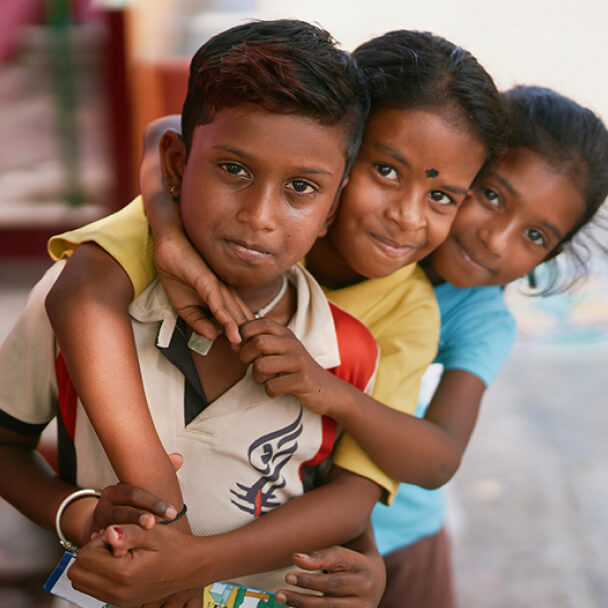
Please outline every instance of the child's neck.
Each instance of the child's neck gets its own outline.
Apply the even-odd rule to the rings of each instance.
[[[262,288],[241,287],[236,289],[239,296],[254,315],[267,317],[272,319],[281,324],[286,325],[296,310],[297,301],[294,288],[290,284],[283,285],[286,280],[280,275],[275,282]]]
[[[432,256],[428,256],[418,263],[425,273],[427,277],[433,286],[434,286],[447,282],[435,269],[432,263]]]
[[[229,343],[225,335],[221,335],[214,342],[207,355],[203,356],[196,352],[191,352],[207,402],[211,403],[243,378],[246,372],[247,366],[239,360],[238,353]],[[289,283],[283,294],[264,316],[282,325],[287,325],[296,309],[297,301],[296,289]],[[247,290],[239,290],[240,297],[254,312],[267,305],[275,298],[281,289],[281,280],[273,291],[267,290],[262,298],[262,292],[254,292]]]
[[[361,282],[367,278],[358,274],[344,259],[334,247],[328,236],[326,236],[317,240],[309,253],[306,257],[306,267],[321,285],[331,289],[338,289]]]

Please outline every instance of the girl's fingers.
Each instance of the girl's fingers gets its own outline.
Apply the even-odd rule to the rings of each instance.
[[[173,467],[176,472],[183,466],[184,460],[183,455],[177,452],[173,452],[167,455]]]
[[[216,324],[209,314],[207,314],[200,306],[192,304],[194,305],[183,306],[178,312],[179,315],[192,330],[212,341],[218,337],[219,333]]]
[[[113,506],[110,508],[105,509],[101,512],[94,513],[94,523],[97,528],[103,528],[114,523],[140,525],[146,529],[152,527],[155,522],[154,516],[148,512],[126,506]]]
[[[366,563],[367,559],[358,552],[342,546],[333,546],[328,548],[314,551],[309,554],[301,553],[294,553],[292,558],[295,565],[305,570],[325,570],[329,572],[337,572],[358,571],[361,569],[361,565]]]
[[[286,581],[290,584],[305,589],[316,591],[331,596],[346,597],[357,596],[361,594],[364,586],[362,582],[361,574],[348,572],[330,573],[306,572],[295,571],[289,572],[286,576]]]
[[[126,555],[129,550],[127,546],[122,543],[124,535],[123,528],[119,526],[111,526],[104,531],[103,536],[104,540],[110,548],[112,554],[116,557],[122,557]]]
[[[98,507],[105,504],[119,506],[129,506],[138,509],[147,511],[164,518],[169,519],[173,519],[177,514],[175,507],[160,499],[143,489],[124,483],[119,483],[112,486],[107,487],[102,491]]]
[[[287,589],[280,589],[275,594],[275,599],[280,603],[296,608],[363,608],[364,604],[360,603],[356,598],[348,597],[331,597],[306,594]],[[373,608],[370,603],[369,608]]]
[[[284,326],[279,324],[272,320],[265,317],[252,319],[243,324],[240,328],[241,335],[244,342],[251,339],[260,334],[264,334],[276,336],[281,336],[286,334],[287,332],[292,333]]]
[[[94,526],[101,529],[113,523],[130,523],[150,527],[154,525],[154,515],[164,519],[173,519],[177,514],[177,509],[142,489],[120,483],[113,486],[109,486],[103,490],[93,515]]]
[[[147,542],[149,538],[146,534],[146,531],[142,530],[139,526],[121,525],[112,525],[105,529],[102,537],[104,542],[111,548],[113,554],[116,556],[118,552],[125,555],[129,550],[136,549],[156,549],[156,544]]]
[[[255,318],[252,312],[249,308],[240,297],[234,288],[230,287],[226,287],[235,305],[239,308],[242,320],[240,324],[244,323]]]
[[[234,290],[220,283],[221,287],[221,294],[222,306],[221,313],[215,314],[213,307],[210,307],[216,319],[224,328],[226,336],[231,344],[241,344],[241,337],[239,327],[247,321],[254,317],[248,308]]]

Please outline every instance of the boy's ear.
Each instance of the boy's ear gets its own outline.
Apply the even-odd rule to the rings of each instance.
[[[350,178],[347,175],[342,181],[337,191],[329,211],[326,217],[321,230],[318,235],[318,238],[326,236],[328,228],[333,222],[337,214],[342,193],[343,189],[347,184]]]
[[[186,156],[185,146],[181,136],[176,130],[168,129],[162,134],[159,145],[159,149],[162,177],[166,188],[172,196],[176,199],[180,196]]]

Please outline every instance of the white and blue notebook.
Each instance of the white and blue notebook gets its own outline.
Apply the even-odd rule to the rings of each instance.
[[[45,583],[43,588],[47,591],[81,608],[106,608],[111,607],[111,605],[74,589],[69,578],[67,576],[67,570],[74,560],[76,556],[69,552],[65,552],[60,561]]]

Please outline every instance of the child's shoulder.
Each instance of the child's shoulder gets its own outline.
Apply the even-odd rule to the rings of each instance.
[[[497,286],[481,286],[465,288],[458,288],[446,282],[435,287],[435,291],[441,312],[442,318],[447,314],[477,316],[481,314],[494,315],[503,315],[507,317],[512,317],[508,307],[505,301],[503,289]]]
[[[379,353],[379,348],[375,339],[370,331],[363,323],[347,312],[333,303],[329,302],[330,309],[332,314],[340,355],[340,365],[331,370],[335,375],[348,382],[365,390],[375,375],[378,363]]]
[[[290,324],[291,328],[313,357],[340,378],[364,390],[369,386],[374,377],[377,366],[379,350],[376,340],[366,325],[352,314],[329,300],[318,283],[310,273],[298,263],[288,273],[288,278],[297,291],[298,308]]]

